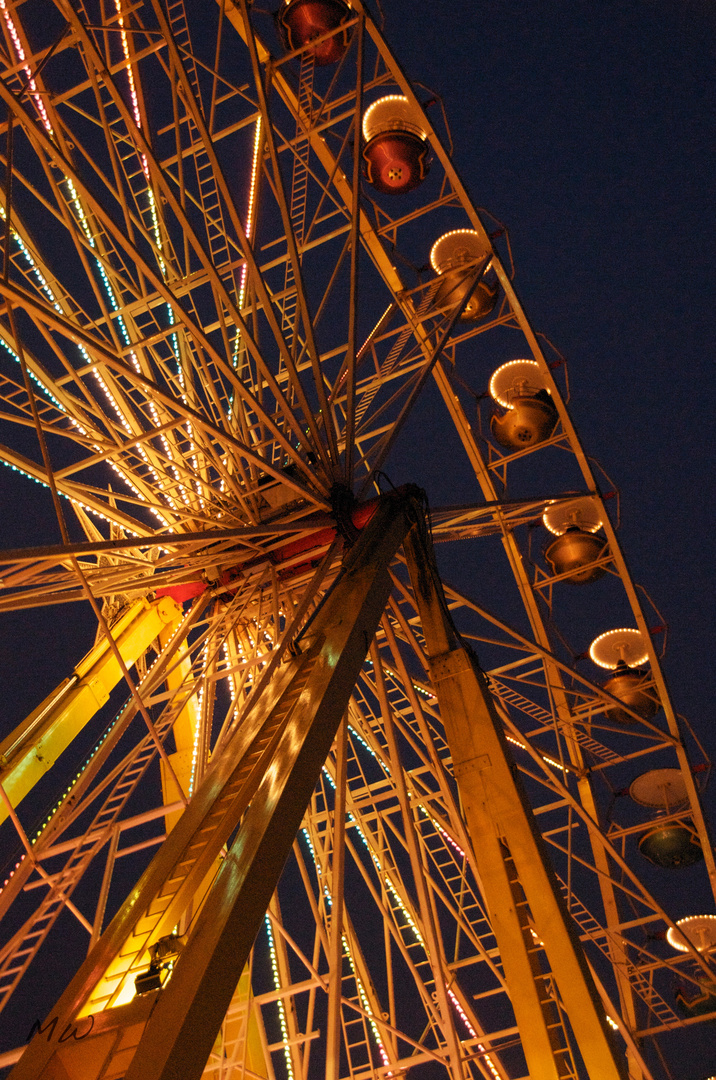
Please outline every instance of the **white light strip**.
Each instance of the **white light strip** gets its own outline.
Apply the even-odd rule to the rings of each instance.
[[[294,1080],[294,1074],[289,1043],[289,1036],[284,1001],[280,996],[276,1002],[279,1011],[280,1025],[284,1043],[284,1056],[289,1080]],[[264,920],[268,938],[271,965],[275,990],[280,992],[282,988],[276,953],[275,944],[270,917],[267,913]]]
[[[0,0],[0,6],[19,60],[23,63],[31,93],[44,127],[50,136],[54,138],[54,132],[30,69],[26,63],[26,57],[17,30],[4,0]],[[34,261],[27,247],[13,229],[13,236],[27,260],[42,289],[58,313],[64,314],[63,310],[41,271]],[[69,190],[74,211],[89,244],[94,249],[96,245],[85,214],[72,180],[65,176],[65,181]],[[93,373],[124,428],[131,434],[132,430],[114,396],[95,368]],[[114,293],[99,258],[95,256],[97,266],[114,309],[119,310]],[[146,502],[145,498],[117,464],[110,462],[112,468],[141,500]],[[170,529],[169,522],[154,507],[149,508],[165,528]],[[92,361],[84,346],[80,344],[79,350],[89,365]],[[120,315],[120,323],[126,342],[130,343],[124,322]],[[138,453],[149,463],[143,447],[138,447]],[[83,434],[87,434],[77,422],[73,422]],[[83,507],[93,513],[97,513],[88,507]],[[1,215],[5,219],[4,207]]]

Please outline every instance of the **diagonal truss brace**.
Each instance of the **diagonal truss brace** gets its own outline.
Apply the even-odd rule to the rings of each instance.
[[[279,667],[260,700],[208,771],[191,804],[60,999],[51,1016],[39,1028],[12,1074],[12,1080],[95,1080],[108,1074],[125,1075],[128,1080],[197,1080],[201,1076],[339,725],[391,590],[389,564],[421,510],[416,488],[385,496],[346,560],[343,571],[296,644],[301,651]],[[134,975],[145,969],[151,943],[170,932],[222,844],[227,842],[240,820],[239,830],[191,930],[167,985],[121,1005],[121,986],[132,988]]]
[[[572,1075],[569,1048],[558,1041],[561,1027],[556,1002],[548,995],[545,975],[540,971],[536,945],[525,913],[528,906],[537,934],[543,946],[576,1040],[590,1076],[606,1080],[621,1080],[623,1073],[614,1056],[603,1008],[579,943],[574,936],[528,802],[517,775],[484,677],[471,650],[462,643],[450,616],[425,527],[416,526],[403,543],[429,656],[431,680],[439,703],[467,827],[473,842],[476,866],[501,957],[531,1080],[561,1080]]]

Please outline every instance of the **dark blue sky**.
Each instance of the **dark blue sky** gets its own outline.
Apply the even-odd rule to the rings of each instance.
[[[409,75],[441,95],[451,127],[455,163],[474,200],[508,225],[516,267],[515,287],[534,326],[549,337],[568,360],[571,414],[588,453],[599,461],[621,494],[621,544],[635,581],[647,590],[668,626],[664,667],[676,709],[688,717],[712,757],[715,753],[716,553],[714,542],[716,406],[714,367],[716,248],[713,220],[716,191],[716,7],[701,0],[600,0],[483,0],[479,3],[416,5],[405,0],[384,0],[386,36]],[[665,1050],[681,1059],[680,1080],[700,1080],[716,1071],[712,1033],[691,1029],[680,1050],[670,1043]],[[672,910],[677,918],[696,901],[677,872],[670,880]],[[451,501],[450,478],[436,465],[429,494],[433,503]],[[716,812],[713,784],[705,799],[713,823]],[[408,452],[397,480],[408,479]]]
[[[714,76],[716,8],[703,2],[547,0],[484,0],[480,3],[419,5],[402,0],[385,0],[385,34],[408,74],[442,95],[454,142],[454,160],[475,201],[508,225],[516,264],[516,288],[534,325],[551,339],[568,359],[572,415],[588,452],[599,460],[621,492],[622,541],[633,575],[648,590],[669,625],[666,670],[676,703],[714,750],[714,503],[714,361],[716,266],[713,219],[716,132]]]

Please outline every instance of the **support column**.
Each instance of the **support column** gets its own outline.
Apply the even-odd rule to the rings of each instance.
[[[551,1080],[572,1075],[569,1050],[561,1039],[561,1022],[555,1002],[549,998],[527,917],[528,909],[544,949],[577,1042],[590,1075],[601,1080],[622,1080],[623,1076],[613,1052],[601,1002],[566,913],[532,813],[518,777],[484,677],[472,652],[463,645],[449,615],[426,529],[415,526],[404,544],[430,662],[432,683],[438,699],[466,821],[485,898],[505,970],[511,998],[532,1080]]]

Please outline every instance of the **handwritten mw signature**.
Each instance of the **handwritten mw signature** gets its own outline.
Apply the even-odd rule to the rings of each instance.
[[[71,1039],[81,1041],[90,1034],[94,1026],[94,1014],[88,1017],[89,1025],[86,1030],[79,1033],[78,1027],[72,1022],[68,1023],[58,1038],[58,1043],[62,1043]],[[35,1034],[42,1035],[47,1033],[47,1040],[49,1043],[54,1036],[55,1030],[59,1021],[59,1017],[55,1016],[42,1025],[39,1019],[36,1019],[31,1028],[27,1037],[28,1042],[32,1039]]]

